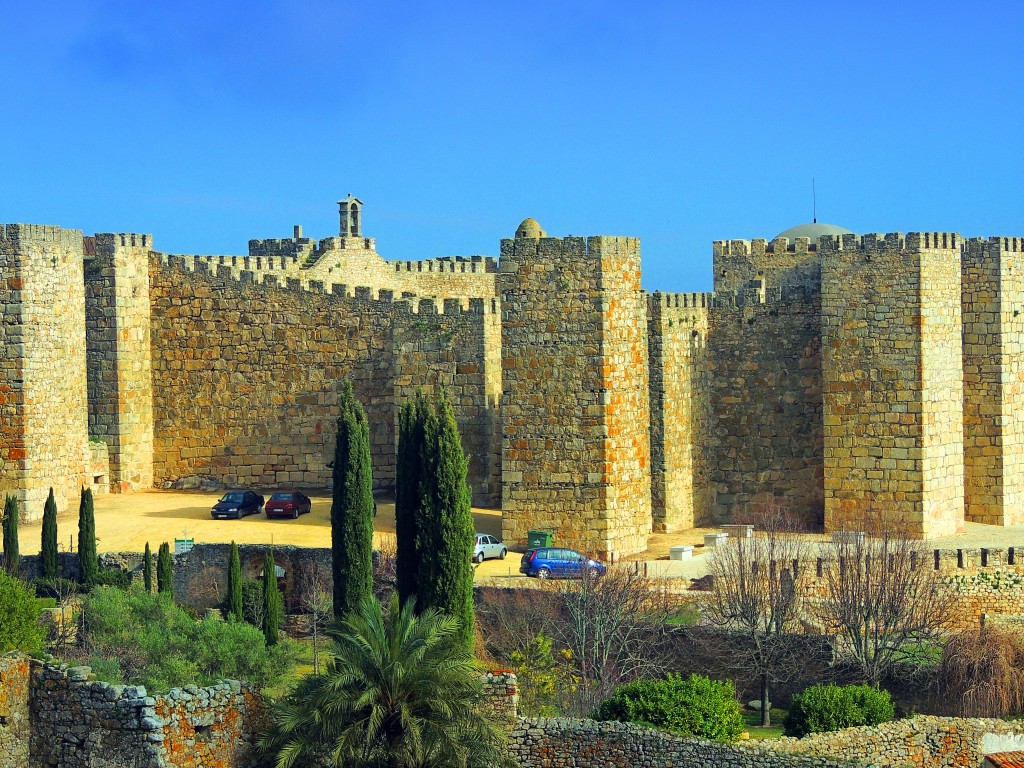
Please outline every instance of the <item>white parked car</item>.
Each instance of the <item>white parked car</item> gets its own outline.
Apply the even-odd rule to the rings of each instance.
[[[504,559],[508,551],[501,541],[492,536],[477,533],[475,537],[475,544],[473,558],[474,562],[479,563],[484,562],[482,560],[495,558]]]

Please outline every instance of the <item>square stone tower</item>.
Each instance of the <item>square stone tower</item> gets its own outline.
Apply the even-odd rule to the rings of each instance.
[[[965,488],[965,518],[970,521],[1000,525],[1024,524],[1024,251],[1024,238],[993,237],[988,240],[972,239],[965,244],[962,267]]]
[[[85,272],[89,383],[89,435],[105,440],[109,453],[111,490],[136,490],[153,486],[153,411],[149,257],[153,242],[150,234],[96,234],[94,256],[88,260]]]
[[[80,487],[90,484],[86,472],[88,449],[85,316],[83,269],[83,237],[81,231],[41,225],[10,224],[0,228],[0,318],[0,346],[4,350],[0,383],[0,493],[13,493],[21,504],[23,516],[29,520],[40,518],[50,486],[60,509],[77,504]]]
[[[964,497],[963,440],[963,373],[961,357],[961,237],[953,233],[824,236],[819,242],[822,268],[822,361],[823,381],[825,517],[826,530],[834,530],[846,523],[857,525],[866,517],[890,523],[913,537],[928,538],[954,534],[962,530]]]
[[[509,542],[524,543],[529,529],[551,529],[556,543],[605,557],[630,554],[645,549],[651,524],[650,417],[646,296],[641,289],[639,240],[625,237],[547,238],[538,229],[524,232],[526,221],[515,239],[502,240],[498,283],[503,302],[502,332],[503,382],[502,500],[504,537]]]

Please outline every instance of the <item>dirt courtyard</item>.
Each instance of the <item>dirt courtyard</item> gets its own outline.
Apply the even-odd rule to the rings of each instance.
[[[165,541],[172,545],[176,538],[192,538],[197,543],[240,543],[330,547],[330,496],[312,496],[312,512],[297,519],[268,519],[262,514],[245,517],[240,520],[214,520],[209,511],[224,492],[190,492],[150,490],[131,493],[98,495],[94,496],[98,551],[103,552],[128,551],[142,552],[147,541],[154,552]],[[58,517],[58,545],[63,552],[77,549],[77,508]],[[379,545],[395,533],[394,503],[378,502],[378,512],[375,521],[375,544]],[[41,520],[19,525],[20,552],[24,555],[38,554],[41,547]],[[474,508],[473,512],[477,532],[501,536],[501,511]],[[518,575],[519,556],[512,552],[505,561],[489,560],[482,565],[482,575]]]

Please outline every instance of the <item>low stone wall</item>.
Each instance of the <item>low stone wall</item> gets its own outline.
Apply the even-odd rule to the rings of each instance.
[[[30,667],[28,658],[15,654],[0,656],[0,768],[27,768],[29,759],[30,723],[29,700]]]
[[[839,731],[812,735],[802,739],[784,738],[776,742],[774,748],[781,753],[828,755],[839,755],[883,768],[956,768],[963,766],[979,766],[985,754],[998,748],[1024,749],[1024,725],[991,719],[945,718],[921,715],[910,719],[893,721],[876,727],[849,728]]]
[[[719,768],[829,768],[856,765],[851,761],[823,757],[779,753],[766,748],[744,744],[726,744],[678,736],[629,724],[558,718],[520,719],[510,737],[510,752],[522,768],[635,768],[661,768],[665,766],[715,766]]]
[[[267,726],[267,711],[261,695],[243,682],[227,681],[209,687],[185,686],[160,696],[148,696],[144,686],[109,685],[92,679],[89,668],[45,665],[15,654],[0,657],[0,768],[247,768],[255,764],[252,745]]]

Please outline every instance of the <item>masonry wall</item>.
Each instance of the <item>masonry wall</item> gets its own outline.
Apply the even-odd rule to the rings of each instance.
[[[153,486],[153,402],[151,356],[149,273],[148,259],[153,236],[144,234],[100,234],[95,237],[95,255],[87,261],[85,272],[86,298],[86,329],[89,405],[89,434],[103,439],[108,449],[110,491],[145,489]]]
[[[822,258],[822,362],[824,386],[825,525],[829,530],[841,527],[845,519],[877,516],[920,538],[951,535],[963,529],[963,377],[962,370],[959,235],[948,233],[897,234],[825,237],[818,242]]]
[[[656,292],[648,297],[648,320],[650,377],[652,508],[653,531],[674,532],[709,523],[713,498],[707,452],[703,449],[710,435],[710,403],[708,388],[710,351],[708,347],[709,316],[712,294],[664,294]]]
[[[1019,750],[1021,745],[1020,727],[1013,723],[991,719],[944,718],[920,715],[909,719],[899,720],[873,727],[861,727],[811,735],[802,739],[782,738],[774,746],[782,758],[785,752],[796,754],[839,755],[849,760],[881,768],[958,768],[964,766],[980,766],[984,755],[993,750],[986,747],[989,741],[1010,745]]]
[[[821,278],[821,264],[816,244],[811,244],[809,238],[795,238],[791,244],[788,238],[777,238],[771,241],[762,238],[751,240],[714,241],[713,246],[713,267],[714,289],[717,294],[728,294],[746,290],[751,283],[760,283],[767,289],[780,290],[795,287],[818,288]]]
[[[964,247],[961,267],[963,327],[965,519],[988,524],[1012,525],[1024,522],[1024,364],[1024,263],[1022,238],[992,238],[987,241],[976,239],[968,240]]]
[[[503,239],[499,285],[503,298],[502,341],[502,482],[503,534],[506,541],[524,543],[529,529],[551,529],[557,542],[601,555],[628,554],[644,549],[651,525],[648,372],[645,298],[639,287],[639,250],[637,240],[627,238]]]
[[[432,300],[410,300],[419,312],[400,311],[395,314],[394,334],[396,415],[401,404],[415,395],[417,388],[432,397],[444,393],[454,407],[464,450],[469,461],[469,474],[474,506],[499,507],[501,499],[501,360],[500,337],[501,329],[500,302],[496,299],[471,299],[465,306],[459,299],[447,299],[443,304],[444,314],[435,314],[439,306]]]
[[[17,653],[0,656],[0,768],[29,768],[30,721],[29,701],[30,695],[30,667],[28,658]]]
[[[149,696],[143,686],[111,685],[93,681],[88,667],[66,668],[34,664],[31,687],[31,768],[97,768],[204,768],[214,765],[226,768],[244,768],[253,764],[253,743],[268,724],[262,697],[250,687],[233,681],[203,688],[189,686],[158,696]]]
[[[212,276],[204,260],[153,255],[150,262],[152,320],[154,417],[154,471],[157,484],[210,475],[226,485],[253,487],[326,487],[330,482],[337,414],[337,394],[344,377],[351,377],[355,394],[368,413],[375,488],[394,486],[396,399],[421,387],[432,388],[439,382],[452,385],[453,404],[466,451],[471,455],[470,485],[478,502],[494,501],[498,461],[494,408],[500,383],[496,371],[497,305],[485,300],[441,303],[434,301],[394,302],[390,292],[335,285],[328,292],[315,280],[304,287],[292,278],[283,286],[276,275],[232,271],[225,265]]]
[[[340,282],[393,291],[397,298],[412,296],[447,298],[490,298],[496,295],[495,282],[497,267],[495,259],[480,256],[464,257],[447,257],[418,261],[387,261],[376,252],[374,238],[329,237],[316,242],[307,238],[291,239],[251,240],[249,244],[249,258],[234,260],[236,268],[259,270],[264,268],[285,270],[291,276],[319,280],[329,283]]]
[[[519,719],[516,729],[510,735],[510,753],[522,768],[590,768],[594,766],[613,766],[625,768],[635,766],[720,766],[724,768],[837,768],[850,765],[846,760],[819,757],[778,754],[770,749],[741,744],[727,744],[682,737],[666,732],[623,723],[559,718]]]
[[[704,446],[713,494],[711,513],[716,523],[748,519],[767,508],[785,509],[814,529],[822,525],[824,508],[821,334],[821,299],[816,289],[798,287],[769,291],[763,304],[756,295],[716,296],[708,333],[710,424]]]
[[[52,485],[59,510],[78,500],[79,489],[86,483],[88,428],[83,260],[83,239],[80,231],[40,225],[10,224],[0,234],[0,281],[3,322],[0,326],[0,343],[4,350],[0,388],[0,493],[13,493],[19,500],[25,519],[40,519],[48,490]]]

